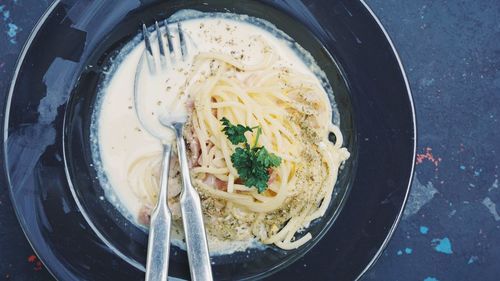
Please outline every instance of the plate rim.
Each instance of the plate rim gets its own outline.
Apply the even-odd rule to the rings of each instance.
[[[39,259],[50,274],[52,276],[57,280],[58,279],[54,271],[48,266],[47,266],[36,247],[32,242],[30,236],[21,220],[21,216],[17,204],[14,204],[13,194],[11,190],[11,183],[10,176],[8,172],[7,152],[8,133],[8,129],[10,110],[15,84],[18,78],[19,72],[24,61],[27,53],[36,36],[43,25],[54,10],[58,6],[62,0],[54,0],[47,8],[37,21],[36,23],[30,32],[28,37],[23,46],[19,55],[16,60],[13,74],[11,80],[4,107],[2,109],[5,113],[2,132],[3,134],[2,144],[3,168],[2,172],[5,174],[9,196],[17,220],[25,237],[34,253]]]
[[[408,181],[408,185],[406,189],[406,193],[399,211],[399,213],[395,220],[382,244],[371,260],[355,280],[360,280],[363,275],[372,268],[381,256],[395,232],[400,222],[407,203],[415,173],[417,145],[417,125],[416,114],[413,95],[411,89],[404,66],[397,50],[389,34],[376,14],[364,0],[359,0],[375,21],[385,36],[387,41],[391,47],[393,53],[398,63],[406,88],[410,104],[412,114],[413,134],[413,154],[409,180]]]
[[[413,134],[413,148],[411,168],[404,198],[398,214],[381,245],[370,261],[365,267],[355,280],[359,280],[363,275],[373,267],[387,246],[401,220],[403,212],[406,206],[414,177],[416,163],[417,141],[417,123],[414,99],[404,66],[397,50],[389,34],[376,14],[364,0],[358,0],[369,13],[376,23],[384,35],[391,48],[391,50],[397,60],[399,68],[405,84],[412,116]],[[7,151],[8,129],[11,102],[16,82],[18,78],[19,72],[24,61],[27,53],[40,29],[54,10],[63,0],[54,0],[47,8],[40,18],[37,21],[24,44],[16,61],[14,71],[12,76],[4,107],[5,115],[3,125],[3,144],[2,149],[4,166],[3,170],[8,187],[12,186],[8,171],[8,167],[6,151]],[[57,280],[56,274],[50,267],[46,265],[43,259],[39,254],[35,245],[31,242],[30,235],[26,230],[26,228],[22,221],[18,208],[16,204],[12,204],[16,217],[27,240],[34,252],[45,266],[48,272]],[[9,198],[13,203],[13,195],[9,187]],[[118,251],[112,250],[116,255]],[[93,233],[97,233],[93,228]]]

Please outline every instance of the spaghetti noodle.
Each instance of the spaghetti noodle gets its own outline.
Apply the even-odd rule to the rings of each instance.
[[[190,114],[185,130],[185,137],[187,144],[193,182],[200,195],[208,234],[220,240],[243,240],[256,239],[265,244],[274,244],[283,249],[293,249],[299,247],[312,238],[310,233],[302,234],[312,221],[323,216],[330,202],[340,166],[349,156],[347,149],[342,147],[343,137],[338,127],[331,122],[332,114],[327,94],[315,77],[275,63],[278,55],[263,39],[259,38],[262,48],[262,57],[257,64],[246,64],[230,55],[217,52],[203,52],[195,57],[184,87],[179,93],[179,100],[185,100]],[[281,164],[271,170],[267,189],[260,193],[256,189],[243,184],[231,160],[235,148],[222,131],[221,118],[226,118],[233,123],[251,127],[259,126],[262,131],[257,143],[281,158]],[[160,153],[139,157],[128,169],[129,182],[135,195],[150,209],[155,203],[158,190]],[[169,194],[169,204],[174,210],[174,219],[180,219],[178,210],[179,188],[174,188]],[[256,132],[245,132],[246,137],[252,144],[256,137]],[[335,134],[335,144],[329,141],[328,134]],[[178,172],[178,166],[174,165],[173,180]]]

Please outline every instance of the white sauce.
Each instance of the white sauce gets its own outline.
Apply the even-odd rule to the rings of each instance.
[[[91,136],[94,147],[93,154],[101,183],[106,192],[106,198],[111,202],[130,220],[137,225],[137,215],[141,207],[141,202],[134,196],[127,181],[127,171],[133,160],[142,155],[160,152],[162,148],[160,138],[169,142],[173,136],[169,129],[164,128],[158,121],[160,116],[164,118],[184,118],[186,114],[185,100],[177,98],[178,89],[186,80],[186,65],[155,76],[149,76],[146,70],[141,77],[139,89],[140,93],[138,109],[147,128],[141,126],[134,107],[134,84],[136,68],[144,51],[144,45],[136,39],[124,48],[111,67],[110,75],[102,90],[94,118],[94,125]],[[247,64],[256,64],[262,57],[262,46],[252,38],[260,35],[280,56],[276,66],[289,66],[301,72],[325,79],[325,75],[319,69],[309,54],[283,33],[267,22],[250,17],[228,14],[213,14],[209,17],[205,14],[192,11],[184,11],[175,15],[176,21],[182,19],[182,28],[193,44],[188,47],[192,56],[198,52],[218,52],[232,55]],[[209,246],[212,254],[227,254],[259,245],[255,241],[235,242],[227,242],[210,239]],[[174,244],[182,246],[182,241],[174,241]],[[181,186],[169,186],[171,190]],[[150,135],[149,131],[153,132],[157,137]],[[314,63],[307,66],[305,61]],[[172,25],[172,30],[176,30],[176,25]],[[330,87],[323,85],[328,91]]]

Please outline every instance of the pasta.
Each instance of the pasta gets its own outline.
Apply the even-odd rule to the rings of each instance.
[[[312,238],[310,233],[302,233],[312,221],[323,216],[330,203],[339,168],[349,156],[347,149],[342,147],[343,137],[338,127],[331,122],[332,116],[329,99],[315,77],[284,66],[276,66],[277,53],[260,37],[263,53],[262,58],[257,64],[246,64],[227,54],[216,52],[202,52],[195,57],[181,95],[185,95],[186,105],[190,113],[184,136],[187,143],[193,182],[200,195],[208,234],[220,240],[233,240],[238,241],[256,239],[265,244],[272,244],[287,250],[299,247]],[[245,186],[231,160],[235,147],[222,131],[221,118],[227,118],[230,122],[250,127],[258,126],[263,130],[257,143],[282,159],[280,166],[269,170],[270,176],[267,189],[260,194],[256,188]],[[158,175],[161,154],[157,153],[138,158],[128,169],[129,182],[135,194],[149,210],[155,205],[158,188]],[[173,188],[169,193],[169,202],[174,214],[174,219],[179,220],[178,204],[180,189]],[[251,144],[256,138],[256,131],[244,133]],[[335,134],[335,144],[328,140],[329,134]],[[174,165],[174,169],[172,182],[178,172],[178,166]]]

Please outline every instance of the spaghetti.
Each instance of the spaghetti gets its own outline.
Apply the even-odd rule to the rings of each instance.
[[[184,100],[190,114],[184,136],[187,144],[193,182],[200,195],[208,234],[216,239],[238,241],[256,239],[265,244],[274,244],[283,249],[293,249],[299,247],[312,238],[310,233],[302,234],[312,221],[323,216],[330,202],[340,166],[349,156],[347,149],[342,147],[343,137],[338,127],[331,123],[332,115],[329,99],[315,76],[298,72],[286,66],[277,66],[275,62],[278,55],[263,39],[258,39],[262,45],[262,57],[257,64],[246,64],[227,54],[212,52],[200,53],[195,57],[184,87],[179,93],[179,99]],[[260,193],[256,189],[243,184],[231,160],[235,147],[222,131],[221,118],[226,118],[233,123],[251,127],[259,126],[262,131],[257,143],[281,158],[281,164],[271,170],[267,189]],[[135,194],[149,210],[155,204],[157,197],[160,153],[139,157],[128,170],[129,182]],[[170,182],[169,204],[174,210],[174,219],[179,220],[178,204],[180,189],[173,187],[176,183]],[[256,132],[246,132],[245,136],[252,144],[256,137]],[[335,143],[329,142],[328,135],[335,134]],[[178,173],[178,165],[174,166],[173,180]]]

